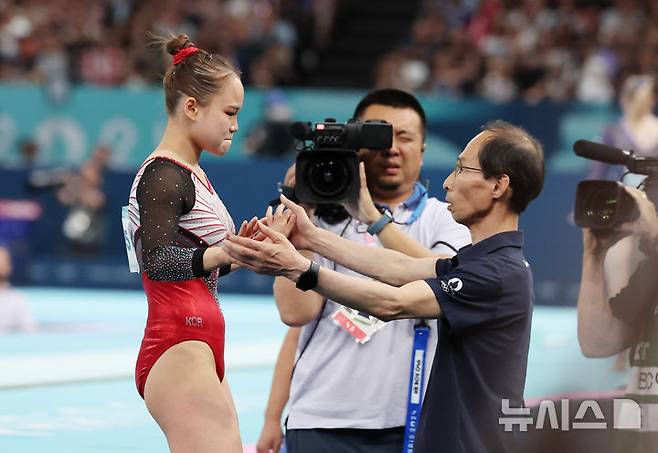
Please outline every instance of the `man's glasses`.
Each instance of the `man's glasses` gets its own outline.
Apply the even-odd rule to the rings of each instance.
[[[453,172],[454,170],[455,175],[459,175],[462,173],[466,170],[482,172],[484,171],[483,169],[474,167],[464,166],[459,163],[458,162],[455,166]]]

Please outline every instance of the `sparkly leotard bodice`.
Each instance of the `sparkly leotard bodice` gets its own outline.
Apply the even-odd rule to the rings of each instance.
[[[148,317],[136,368],[136,381],[139,392],[142,396],[149,371],[160,356],[170,347],[183,341],[196,340],[207,343],[213,351],[219,378],[224,379],[224,321],[217,296],[217,271],[205,272],[203,268],[203,254],[208,247],[219,245],[228,232],[234,232],[234,224],[225,207],[208,181],[200,178],[192,170],[180,163],[164,157],[156,157],[146,161],[138,171],[132,186],[129,203],[129,217],[135,228],[135,241],[143,284],[148,300]]]

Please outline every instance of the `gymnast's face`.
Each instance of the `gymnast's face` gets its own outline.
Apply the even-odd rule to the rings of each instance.
[[[238,131],[238,112],[242,107],[244,99],[244,88],[238,76],[231,76],[224,86],[211,98],[209,104],[204,106],[198,105],[185,105],[186,113],[191,120],[191,133],[192,139],[199,148],[207,151],[214,155],[221,156],[227,153],[232,143],[233,135]]]

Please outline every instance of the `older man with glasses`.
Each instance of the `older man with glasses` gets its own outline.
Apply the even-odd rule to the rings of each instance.
[[[449,210],[455,220],[469,228],[473,244],[463,248],[451,259],[412,258],[391,250],[360,246],[314,226],[301,208],[288,200],[282,200],[296,217],[296,224],[288,239],[259,222],[258,228],[271,242],[231,236],[225,247],[232,259],[257,272],[280,275],[295,282],[300,290],[312,290],[345,305],[385,320],[404,318],[434,318],[439,320],[439,339],[414,448],[414,452],[507,452],[515,449],[515,433],[505,431],[499,420],[503,406],[522,407],[534,296],[531,270],[522,253],[523,233],[518,230],[519,216],[543,188],[544,163],[541,145],[523,129],[504,122],[495,122],[484,126],[483,131],[471,140],[460,155],[455,168],[444,182]],[[379,281],[357,279],[319,266],[299,253],[295,248],[314,252]]]

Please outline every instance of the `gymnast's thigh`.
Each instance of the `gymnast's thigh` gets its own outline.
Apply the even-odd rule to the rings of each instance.
[[[144,398],[149,411],[168,437],[181,431],[189,433],[189,429],[194,429],[201,424],[215,424],[214,429],[237,432],[237,417],[229,395],[219,379],[212,350],[205,342],[193,340],[179,343],[168,349],[161,355],[151,369],[145,382]],[[180,414],[187,414],[182,418]]]

